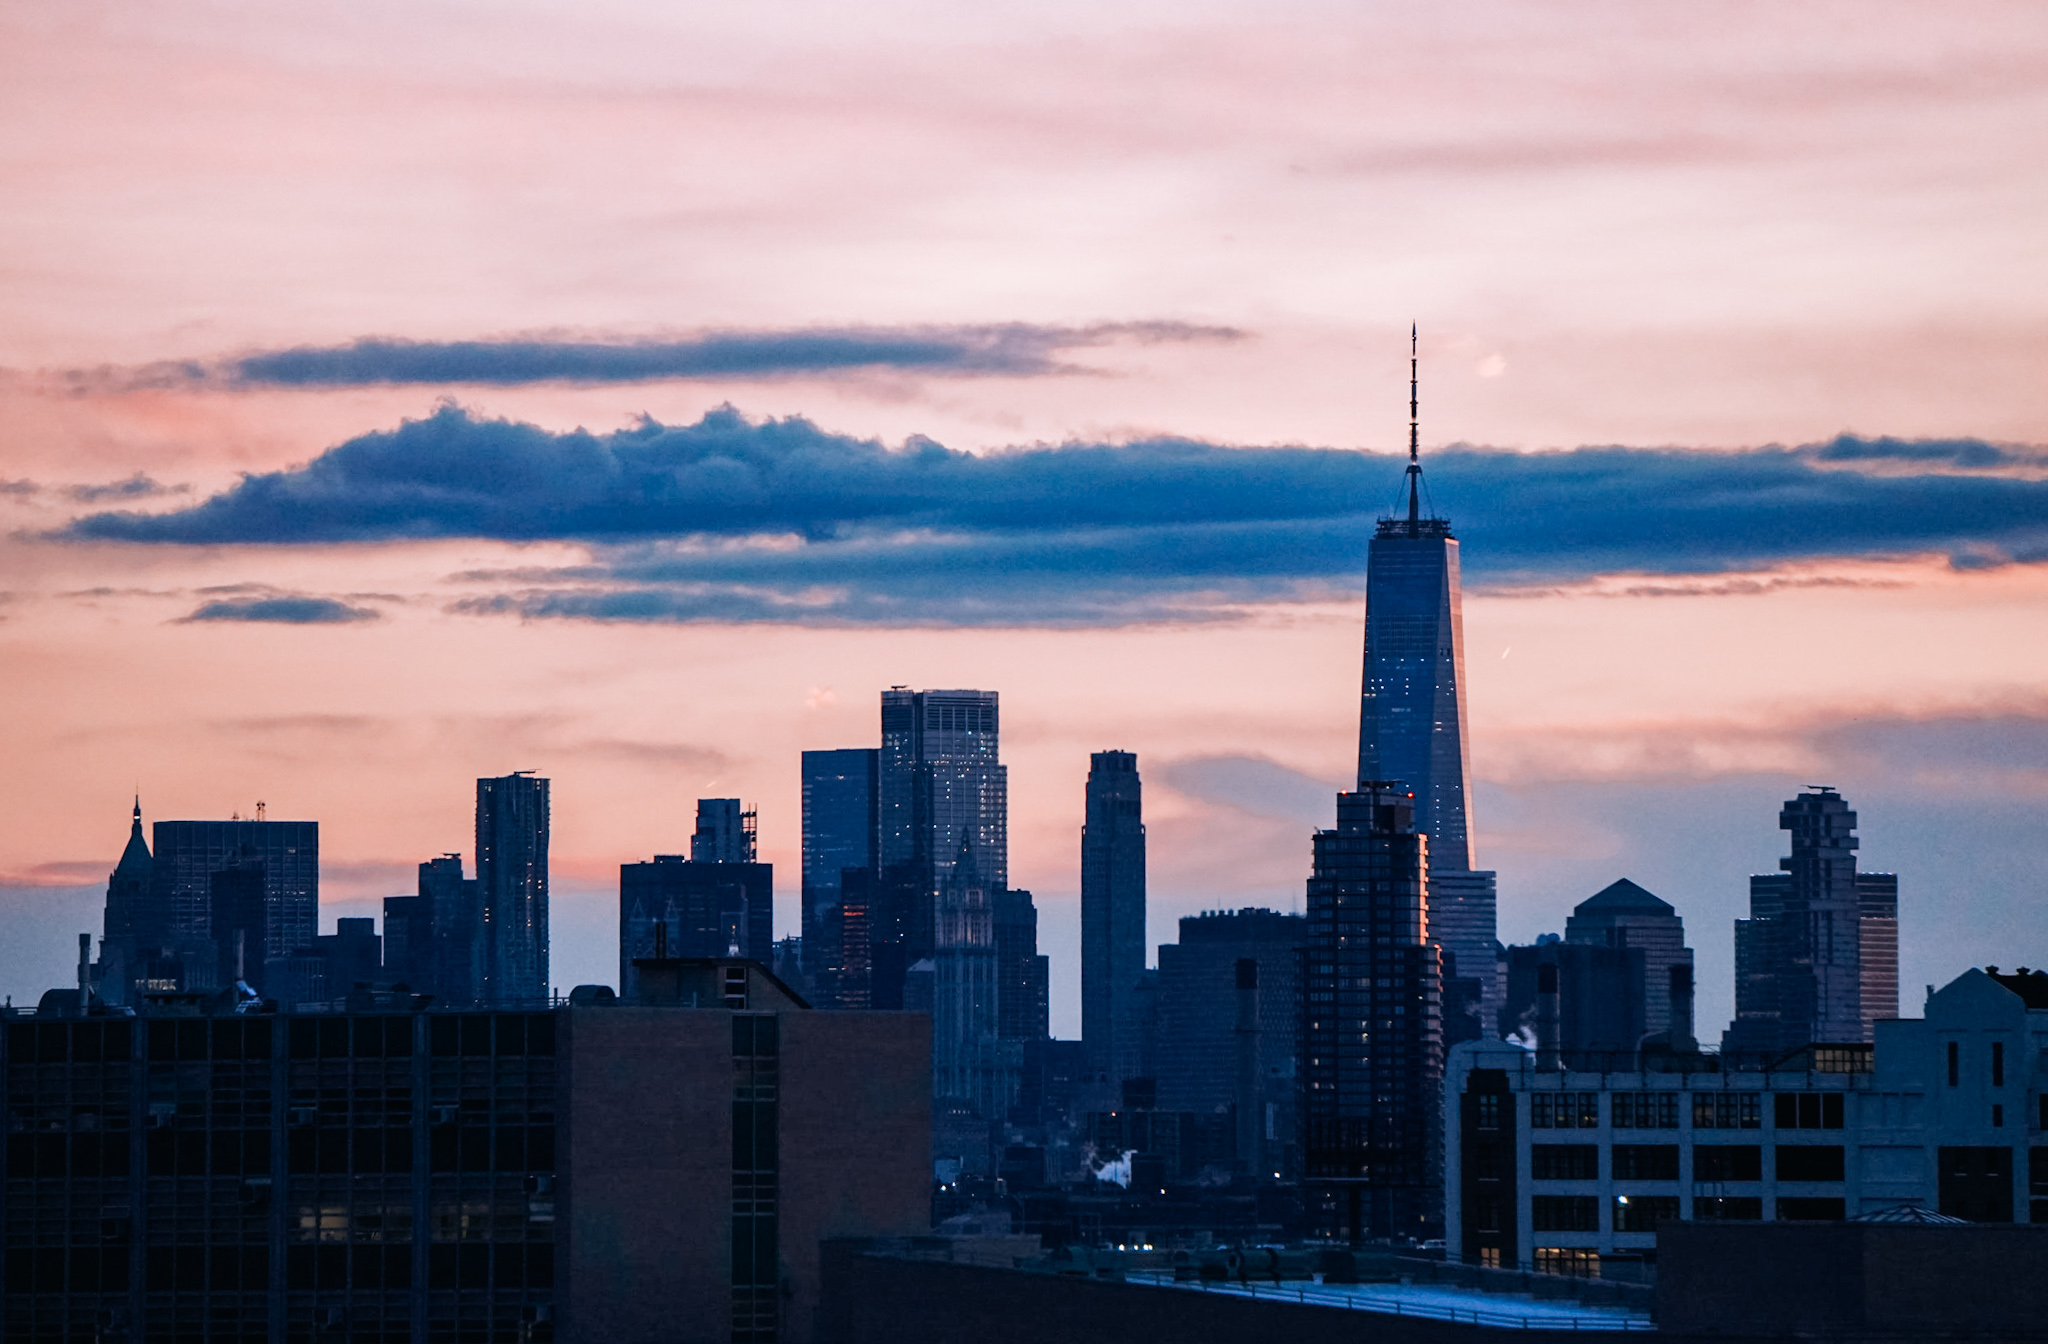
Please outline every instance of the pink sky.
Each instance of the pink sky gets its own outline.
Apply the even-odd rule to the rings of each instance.
[[[884,5],[603,4],[0,5],[0,477],[43,487],[0,497],[0,673],[7,685],[0,881],[63,928],[91,928],[136,786],[152,818],[250,808],[322,821],[328,917],[406,888],[413,862],[468,843],[472,778],[530,766],[556,779],[557,980],[609,979],[612,865],[682,847],[700,793],[748,798],[794,925],[798,751],[874,741],[876,691],[892,683],[1000,689],[1013,799],[1013,879],[1041,897],[1061,1030],[1074,1032],[1076,849],[1088,750],[1139,751],[1152,826],[1154,942],[1179,914],[1219,904],[1298,903],[1314,815],[1279,783],[1206,761],[1249,756],[1334,788],[1356,743],[1356,604],[1269,604],[1217,623],[1059,631],[608,625],[449,614],[473,570],[578,561],[579,544],[452,540],[355,546],[146,548],[36,538],[86,507],[59,492],[145,473],[196,498],[429,410],[438,396],[554,429],[687,422],[720,403],[893,442],[921,433],[958,448],[1154,436],[1392,449],[1403,437],[1403,328],[1422,321],[1424,444],[1756,446],[1859,434],[2048,443],[2048,14],[2038,5]],[[2029,738],[2048,720],[2048,572],[2025,565],[1962,572],[1929,557],[1837,557],[1789,568],[1759,590],[1653,597],[1630,577],[1467,602],[1480,859],[1502,870],[1502,935],[1525,939],[1623,871],[1679,904],[1702,958],[1702,1024],[1728,1013],[1728,930],[1749,873],[1774,867],[1778,801],[1825,778],[1862,806],[1869,864],[1902,871],[1906,984],[1947,980],[1971,960],[2048,960],[2039,878],[2048,763]],[[386,336],[459,341],[528,332],[597,339],[736,329],[1132,321],[1229,326],[1241,339],[1112,344],[1069,352],[1090,374],[937,378],[908,372],[575,386],[76,391],[64,373]],[[236,584],[376,598],[384,619],[352,625],[179,624],[205,587]],[[6,972],[17,997],[39,988],[40,959]]]

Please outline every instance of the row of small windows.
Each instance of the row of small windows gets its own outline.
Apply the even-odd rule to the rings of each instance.
[[[428,1131],[428,1170],[433,1173],[552,1172],[556,1163],[556,1133],[553,1124],[437,1125]],[[268,1130],[180,1130],[165,1128],[144,1133],[144,1173],[150,1177],[267,1176],[271,1172],[272,1136]],[[289,1174],[400,1174],[414,1171],[414,1132],[409,1128],[346,1129],[294,1128],[286,1134],[286,1168]],[[5,1167],[8,1179],[126,1179],[130,1171],[130,1139],[126,1133],[56,1133],[16,1133],[7,1136]],[[767,1141],[772,1146],[772,1118]]]
[[[1556,1233],[1601,1233],[1601,1202],[1596,1196],[1534,1196],[1531,1201],[1532,1231]],[[1609,1230],[1615,1233],[1654,1233],[1659,1223],[1681,1218],[1681,1200],[1675,1196],[1622,1195],[1609,1201]],[[1774,1216],[1777,1221],[1841,1221],[1846,1213],[1846,1201],[1841,1197],[1781,1197],[1773,1201]],[[1764,1202],[1761,1197],[1698,1197],[1693,1200],[1694,1221],[1762,1221]],[[1498,1227],[1480,1227],[1480,1231],[1500,1231]],[[1537,1255],[1539,1269],[1543,1256],[1540,1248]]]
[[[136,1026],[145,1030],[145,1057],[152,1062],[270,1060],[279,1018],[256,1017],[95,1022],[9,1023],[4,1034],[9,1063],[114,1063],[131,1058]],[[283,1018],[290,1059],[354,1058],[410,1058],[415,1052],[414,1015],[366,1015]],[[435,1056],[552,1056],[557,1046],[553,1014],[436,1014],[426,1015],[428,1052]]]
[[[373,1244],[349,1246],[291,1246],[284,1249],[284,1285],[287,1290],[338,1291],[406,1290],[414,1286],[414,1247],[409,1244]],[[144,1249],[144,1288],[151,1292],[262,1292],[270,1287],[271,1251],[266,1245],[240,1246],[152,1246]],[[131,1284],[130,1248],[125,1246],[11,1248],[5,1254],[6,1293],[23,1294],[125,1292]],[[554,1246],[546,1243],[428,1245],[426,1286],[432,1289],[547,1289],[555,1284]]]
[[[1786,1092],[1772,1094],[1774,1127],[1781,1129],[1840,1129],[1844,1127],[1844,1095],[1838,1092]],[[1608,1093],[1611,1127],[1618,1129],[1679,1129],[1680,1094],[1666,1091]],[[1594,1129],[1601,1124],[1600,1092],[1531,1092],[1531,1127],[1538,1129]],[[1757,1129],[1762,1127],[1762,1094],[1751,1092],[1692,1093],[1691,1118],[1695,1129]],[[1484,1130],[1501,1127],[1500,1093],[1478,1095],[1478,1126]]]
[[[1844,1181],[1846,1151],[1841,1145],[1775,1145],[1774,1150],[1775,1177],[1780,1181]],[[1759,1145],[1697,1145],[1693,1150],[1693,1182],[1761,1181],[1763,1148]],[[1678,1145],[1614,1144],[1609,1153],[1612,1180],[1675,1181],[1680,1180],[1680,1151]],[[1596,1145],[1566,1145],[1532,1144],[1530,1174],[1533,1180],[1598,1180],[1600,1148]]]

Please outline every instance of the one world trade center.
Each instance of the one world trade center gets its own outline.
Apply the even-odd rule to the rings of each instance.
[[[1422,513],[1415,335],[1411,329],[1410,441],[1405,513],[1381,519],[1369,545],[1358,780],[1402,782],[1415,794],[1415,829],[1428,835],[1428,919],[1431,938],[1446,954],[1444,1011],[1445,1045],[1493,1030],[1498,1001],[1494,873],[1474,870],[1470,820],[1470,762],[1458,544],[1448,519]]]

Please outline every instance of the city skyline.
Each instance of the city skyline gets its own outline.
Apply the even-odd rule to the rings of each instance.
[[[1782,854],[1767,809],[1813,780],[1855,799],[1872,866],[1910,877],[1899,929],[1901,1009],[1958,968],[2047,941],[2048,739],[2042,280],[2038,16],[2030,5],[1826,11],[1552,9],[1487,1],[1452,13],[1212,5],[776,14],[683,12],[624,0],[593,14],[535,6],[507,24],[446,3],[333,16],[179,3],[0,18],[9,144],[0,231],[20,280],[0,303],[0,657],[14,701],[0,849],[0,983],[18,997],[69,975],[68,939],[90,927],[137,788],[151,817],[318,816],[327,915],[372,916],[430,854],[469,847],[468,781],[533,766],[553,778],[551,937],[562,981],[605,978],[619,863],[685,851],[693,799],[741,795],[760,807],[760,856],[779,867],[777,926],[798,928],[801,752],[871,740],[871,694],[893,684],[1001,687],[1009,711],[1010,883],[1035,892],[1058,1032],[1077,1031],[1078,876],[1072,858],[1087,753],[1116,744],[1147,762],[1151,948],[1202,908],[1294,907],[1305,832],[1350,779],[1362,549],[1399,485],[1406,325],[1420,320],[1429,476],[1462,541],[1475,835],[1508,942],[1556,931],[1570,906],[1624,876],[1672,901],[1695,931],[1702,1024],[1731,1013],[1729,927]]]

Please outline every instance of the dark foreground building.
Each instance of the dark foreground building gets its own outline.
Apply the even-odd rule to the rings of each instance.
[[[433,1012],[408,995],[380,1003],[361,993],[350,1013],[209,1015],[200,995],[159,996],[134,1016],[12,1016],[5,1024],[6,1181],[0,1188],[0,1312],[8,1342],[497,1344],[812,1340],[820,1238],[916,1234],[928,1219],[929,1025],[912,1015],[811,1012],[758,963],[645,959],[637,1004],[594,990],[551,1012]]]

